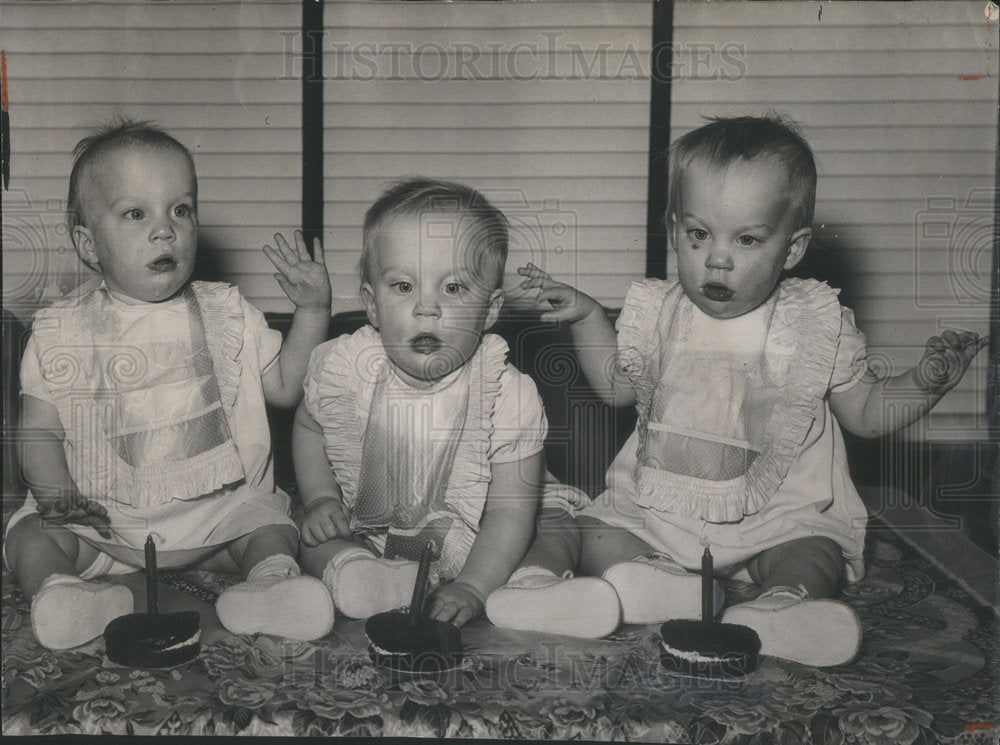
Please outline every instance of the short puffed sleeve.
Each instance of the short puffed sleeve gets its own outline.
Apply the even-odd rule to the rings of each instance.
[[[39,360],[37,344],[33,334],[28,340],[21,358],[20,373],[20,394],[28,395],[43,401],[54,404],[53,400],[50,395],[43,376]]]
[[[855,326],[853,310],[842,306],[841,313],[842,322],[838,342],[838,347],[830,384],[831,392],[838,393],[848,390],[858,383],[868,370],[867,343],[865,334]]]
[[[492,416],[493,430],[490,448],[490,460],[497,463],[518,461],[533,455],[542,450],[547,433],[548,424],[537,389],[533,380],[508,363],[500,377],[500,387]]]
[[[259,368],[263,374],[278,359],[283,339],[280,331],[270,328],[263,313],[241,296],[241,305],[245,321],[243,335],[254,338],[257,351]]]

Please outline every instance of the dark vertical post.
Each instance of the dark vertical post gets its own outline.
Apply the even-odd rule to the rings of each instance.
[[[324,177],[323,46],[323,0],[303,0],[302,7],[302,230],[311,253],[314,238],[321,238],[324,225]]]
[[[667,250],[667,239],[664,227],[664,216],[666,205],[667,179],[666,175],[667,161],[666,152],[670,142],[670,121],[673,44],[673,0],[653,0],[651,75],[647,215],[646,277],[666,278]]]
[[[992,493],[997,494],[1000,489],[1000,130],[998,128],[996,156],[992,253],[992,276],[991,283],[988,360],[986,413],[989,435],[993,450],[992,465]],[[995,526],[996,511],[993,516]]]

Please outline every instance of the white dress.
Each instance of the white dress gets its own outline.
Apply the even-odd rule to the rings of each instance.
[[[651,280],[632,284],[618,324],[619,357],[637,393],[638,425],[607,472],[607,489],[583,514],[626,529],[694,572],[699,568],[704,544],[710,545],[719,570],[737,569],[763,550],[806,536],[827,536],[842,546],[849,580],[863,576],[862,557],[867,513],[850,479],[842,435],[828,405],[828,392],[847,390],[865,374],[866,338],[854,327],[852,311],[841,307],[832,288],[813,280],[786,279],[767,302],[744,316],[721,320],[706,315],[687,299],[678,282]]]
[[[281,334],[268,328],[262,314],[242,298],[236,288],[222,283],[194,282],[176,298],[160,303],[123,304],[102,287],[77,299],[61,301],[37,313],[22,362],[21,391],[56,407],[65,431],[64,450],[72,478],[82,494],[108,508],[112,537],[108,540],[86,525],[67,524],[78,536],[121,564],[142,568],[146,536],[153,535],[161,568],[195,564],[220,546],[269,523],[295,525],[288,515],[289,497],[274,486],[269,435],[261,376],[276,360],[281,343]],[[35,511],[36,503],[30,495],[10,524]]]

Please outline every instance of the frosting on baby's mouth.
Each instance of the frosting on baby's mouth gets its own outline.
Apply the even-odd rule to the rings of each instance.
[[[729,301],[734,295],[734,291],[721,283],[710,282],[704,284],[701,289],[704,296],[713,301]]]
[[[422,334],[411,339],[410,344],[411,349],[418,353],[428,355],[440,349],[442,345],[441,340],[435,336],[430,334]]]
[[[176,267],[177,263],[176,259],[173,257],[168,255],[164,255],[149,263],[146,267],[155,272],[162,272],[170,270]]]

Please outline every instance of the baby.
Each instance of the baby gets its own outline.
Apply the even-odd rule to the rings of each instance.
[[[441,582],[431,594],[426,611],[430,617],[460,625],[481,615],[486,596],[506,581],[531,541],[545,475],[543,445],[548,427],[534,383],[506,361],[508,347],[501,337],[483,332],[497,321],[504,298],[502,284],[508,241],[506,217],[476,191],[460,184],[413,178],[390,187],[367,211],[362,229],[361,296],[370,325],[322,345],[313,352],[293,433],[295,470],[306,511],[300,523],[302,567],[328,585],[338,611],[358,619],[409,604],[422,549],[433,543],[432,577]],[[546,490],[544,514],[561,513],[584,500],[582,493],[556,486]]]
[[[22,360],[22,471],[30,489],[26,502],[11,518],[4,543],[4,558],[31,604],[32,628],[40,644],[52,649],[73,648],[100,635],[110,620],[133,611],[133,596],[125,585],[93,581],[105,575],[139,571],[144,565],[144,542],[152,535],[160,568],[192,567],[241,574],[244,580],[223,592],[215,605],[222,624],[233,633],[265,632],[306,640],[326,635],[333,623],[333,608],[324,586],[297,566],[298,532],[289,515],[289,497],[274,488],[265,402],[290,408],[299,401],[309,351],[326,336],[332,293],[318,240],[313,261],[299,232],[293,250],[280,235],[264,251],[278,271],[277,280],[297,308],[285,343],[235,288],[223,283],[190,282],[197,246],[197,182],[191,153],[174,138],[147,123],[121,122],[80,141],[70,179],[68,214],[72,240],[81,260],[101,274],[101,286],[79,298],[62,300],[38,312]]]
[[[814,665],[832,665],[851,660],[860,645],[860,623],[850,606],[831,599],[843,581],[862,577],[866,511],[850,479],[840,425],[859,436],[874,437],[909,424],[929,411],[960,379],[985,340],[973,333],[948,331],[930,339],[918,367],[897,376],[880,378],[866,365],[866,341],[832,288],[818,281],[780,278],[801,260],[810,240],[817,172],[808,143],[778,118],[718,119],[680,138],[672,147],[667,216],[669,238],[677,254],[678,276],[674,281],[646,280],[631,285],[615,332],[599,303],[530,265],[520,270],[525,288],[540,288],[540,298],[553,306],[542,318],[568,321],[584,371],[594,388],[615,405],[637,405],[638,425],[608,471],[608,490],[576,519],[582,542],[578,568],[612,586],[617,603],[606,592],[585,597],[571,588],[582,579],[558,580],[573,564],[525,567],[488,599],[487,614],[496,625],[560,632],[582,612],[611,622],[649,623],[700,616],[699,570],[704,547],[710,547],[716,569],[727,576],[743,569],[762,591],[758,599],[728,608],[722,620],[752,627],[762,636],[763,653]],[[579,598],[559,608],[551,599]],[[617,344],[617,365],[607,364]],[[716,610],[724,600],[716,587]]]

